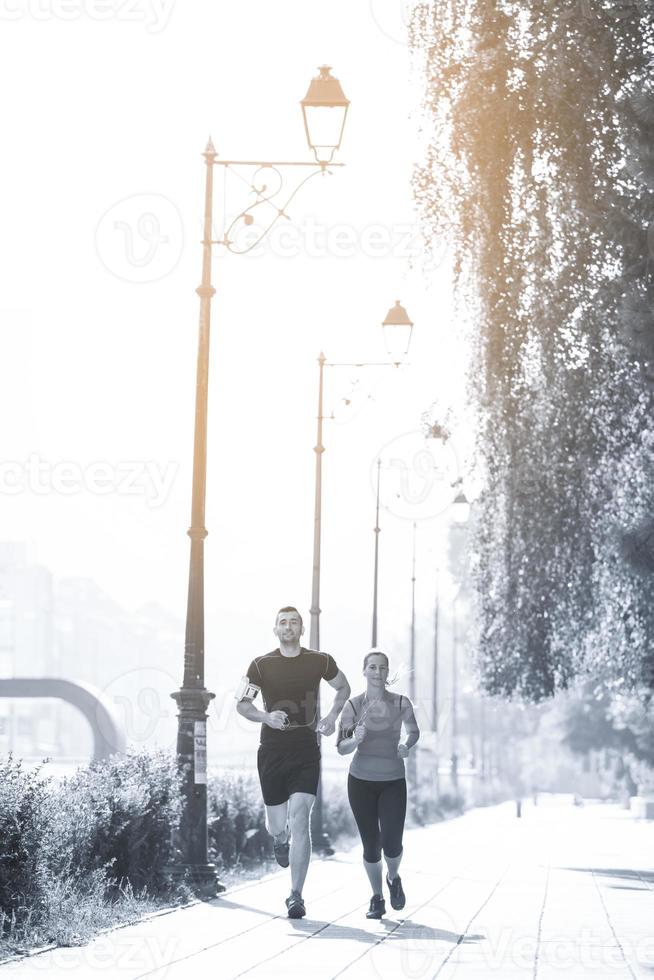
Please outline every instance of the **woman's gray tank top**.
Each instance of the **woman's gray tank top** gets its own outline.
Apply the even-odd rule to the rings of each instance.
[[[401,735],[403,696],[386,691],[382,701],[368,701],[364,693],[349,699],[355,714],[353,728],[363,719],[366,726],[366,736],[356,749],[349,769],[350,775],[365,780],[388,781],[405,777],[404,760],[396,754]]]

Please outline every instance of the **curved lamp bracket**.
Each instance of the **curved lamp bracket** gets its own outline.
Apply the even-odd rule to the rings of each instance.
[[[284,176],[279,168],[284,164],[263,163],[249,166],[254,167],[250,178],[235,170],[233,164],[216,161],[247,184],[254,200],[243,209],[227,226],[222,239],[216,240],[214,244],[222,245],[233,254],[244,255],[256,248],[282,218],[290,220],[287,208],[307,182],[317,175],[331,172],[323,166],[318,167],[301,180],[285,199],[281,196],[285,188]],[[242,226],[249,227],[254,224],[255,214],[262,216],[264,226],[254,241],[248,242],[247,246],[240,248],[231,236]]]

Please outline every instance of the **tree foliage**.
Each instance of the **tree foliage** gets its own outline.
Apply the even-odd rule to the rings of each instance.
[[[477,460],[484,488],[477,508],[476,543],[480,623],[479,659],[484,684],[489,693],[542,699],[587,672],[627,687],[652,686],[654,675],[654,414],[654,278],[654,90],[647,78],[654,51],[652,3],[636,0],[515,0],[432,0],[416,7],[411,44],[424,80],[424,158],[415,173],[415,193],[432,244],[446,236],[452,244],[454,279],[471,340],[470,393],[477,419]]]

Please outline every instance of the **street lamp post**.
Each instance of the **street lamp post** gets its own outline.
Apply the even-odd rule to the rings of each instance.
[[[310,613],[310,649],[320,651],[320,579],[322,504],[322,456],[324,452],[323,437],[323,402],[325,355],[321,352],[318,360],[319,366],[319,379],[317,433],[316,444],[314,448],[315,456],[314,534],[313,541],[312,598]],[[334,853],[329,837],[324,828],[322,781],[320,772],[315,802],[311,814],[311,832],[314,849],[329,856]],[[320,717],[320,698],[318,693],[316,710]],[[321,737],[318,733],[317,738],[320,745]]]
[[[313,650],[320,650],[320,614],[322,499],[322,457],[325,450],[323,439],[324,403],[324,367],[354,367],[358,368],[398,366],[409,349],[413,325],[404,309],[397,300],[395,306],[390,310],[382,324],[387,351],[392,358],[391,362],[328,362],[323,352],[318,357],[319,370],[318,393],[317,435],[315,448],[315,483],[312,582],[312,597],[310,611],[310,645]],[[315,849],[327,854],[334,853],[324,828],[322,782],[320,777],[311,819],[311,831]],[[376,614],[373,618],[374,643],[376,639]],[[377,565],[375,571],[375,597],[377,592]]]
[[[184,805],[180,837],[184,857],[183,866],[192,887],[201,894],[213,894],[224,889],[217,876],[215,866],[207,860],[207,799],[206,738],[207,708],[214,694],[206,690],[204,683],[204,540],[207,534],[205,522],[208,380],[211,299],[215,292],[211,282],[213,164],[217,155],[210,139],[204,154],[206,170],[202,281],[197,290],[200,300],[195,412],[191,526],[188,531],[191,540],[185,640],[183,683],[181,689],[171,695],[178,705],[177,757],[182,770]]]
[[[285,209],[303,184],[314,175],[328,173],[328,167],[343,165],[331,162],[340,145],[349,104],[338,81],[330,73],[330,68],[322,66],[301,103],[307,141],[315,157],[314,161],[270,161],[220,160],[210,138],[203,155],[206,166],[202,271],[201,285],[196,290],[200,298],[199,331],[196,377],[191,525],[188,531],[191,540],[182,688],[171,695],[178,705],[177,757],[182,774],[183,808],[179,837],[179,860],[171,870],[173,877],[183,878],[200,895],[206,897],[223,890],[214,865],[208,862],[206,732],[208,707],[214,695],[205,688],[204,661],[204,556],[207,453],[207,422],[211,300],[215,293],[211,280],[212,246],[218,243],[234,254],[243,254],[253,248],[286,213]],[[221,241],[212,240],[213,214],[213,172],[216,165],[229,169],[247,168],[255,172],[249,184],[255,199],[228,225]],[[253,209],[272,208],[272,218],[253,244],[240,251],[231,237],[232,231],[240,221],[248,228],[253,222]],[[284,183],[280,170],[286,167],[311,168],[311,173],[303,179],[281,206],[275,200]],[[258,178],[263,170],[272,170],[279,179],[279,186],[271,192]]]
[[[434,735],[434,751],[435,785],[436,797],[438,798],[440,792],[439,773],[439,755],[438,732],[439,714],[438,707],[439,685],[439,602],[438,573],[438,567],[436,573],[436,587],[434,621],[433,675],[432,696],[432,728]]]
[[[457,629],[456,600],[458,596],[458,591],[454,599],[452,607],[453,624],[452,641],[452,696],[451,719],[451,781],[454,794],[458,792],[458,757],[457,750],[458,728],[458,680],[457,676],[458,672],[457,651],[458,640]]]
[[[479,701],[479,717],[480,739],[480,778],[482,785],[486,783],[486,728],[485,705],[484,697],[482,692]]]
[[[382,324],[387,352],[392,359],[392,363],[398,366],[409,351],[412,335],[413,323],[398,299],[394,306],[390,308]],[[381,459],[377,459],[376,501],[376,515],[374,531],[375,538],[374,553],[372,639],[372,648],[376,649],[378,641],[378,589],[379,567],[379,535],[381,530],[379,524]]]
[[[378,581],[379,559],[379,536],[380,532],[379,521],[380,493],[380,481],[381,459],[377,459],[376,507],[376,515],[374,532],[375,536],[374,557],[373,609],[372,622],[372,640],[371,645],[374,650],[377,646],[377,628],[378,606]]]
[[[313,542],[312,597],[310,612],[310,645],[313,650],[320,650],[320,579],[321,545],[322,499],[322,456],[324,452],[323,437],[323,400],[325,355],[321,352],[318,359],[319,367],[318,409],[317,422],[317,437],[314,451],[316,456],[315,465],[314,529]]]
[[[452,605],[452,697],[451,720],[451,738],[452,742],[451,755],[451,780],[454,793],[458,793],[458,755],[457,751],[458,729],[458,621],[456,604],[461,590],[461,582],[455,594]],[[470,509],[469,501],[461,488],[453,502],[456,523],[461,527],[467,523]]]
[[[412,530],[412,566],[411,589],[411,616],[410,639],[410,662],[409,685],[410,699],[415,711],[416,683],[415,604],[416,562],[416,524],[414,520]],[[409,754],[407,775],[410,789],[414,792],[417,784],[417,760],[415,747]]]

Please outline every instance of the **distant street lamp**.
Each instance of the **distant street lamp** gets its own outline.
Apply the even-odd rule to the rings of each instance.
[[[395,306],[391,308],[382,324],[388,353],[395,363],[399,363],[408,353],[411,341],[413,325],[404,308],[397,299]]]
[[[411,589],[411,615],[410,638],[410,660],[409,683],[409,694],[410,700],[415,710],[416,688],[416,660],[415,627],[416,618],[415,613],[416,554],[416,524],[414,520],[412,530],[412,566]],[[407,777],[410,790],[415,791],[417,784],[417,758],[415,749],[409,753],[408,760]]]
[[[452,748],[451,757],[451,781],[454,792],[458,792],[458,755],[457,751],[458,731],[458,622],[456,604],[460,594],[463,583],[459,583],[452,604],[452,694],[451,727]],[[456,524],[462,527],[467,523],[470,511],[470,504],[464,492],[461,488],[453,502],[454,510],[454,519]]]
[[[343,165],[331,162],[341,143],[348,103],[337,80],[331,76],[329,67],[322,66],[318,77],[313,79],[301,104],[308,143],[316,161],[220,160],[210,138],[204,153],[206,172],[202,274],[201,284],[196,291],[200,298],[195,413],[191,528],[187,531],[191,540],[183,679],[181,688],[171,695],[178,705],[177,756],[183,776],[184,806],[180,831],[181,859],[171,870],[176,877],[184,877],[189,885],[202,896],[210,896],[223,889],[213,864],[208,863],[206,736],[207,708],[214,695],[205,688],[204,673],[204,557],[207,445],[207,418],[211,298],[216,294],[211,281],[212,245],[221,245],[234,254],[244,254],[252,250],[282,217],[287,217],[285,209],[303,184],[316,175],[329,173],[328,168]],[[213,166],[235,171],[242,167],[252,172],[252,178],[242,178],[249,184],[254,198],[227,226],[221,239],[213,241]],[[231,236],[240,224],[248,228],[254,224],[253,211],[257,214],[269,214],[269,221],[253,243],[240,249]],[[281,168],[310,168],[311,172],[292,191],[282,205],[276,200],[284,186]],[[325,112],[332,119],[332,110],[341,113],[340,127],[335,135],[322,122]],[[271,191],[268,175],[262,183],[261,174],[269,170],[276,175],[278,186]]]
[[[380,532],[379,521],[380,493],[380,481],[381,459],[377,459],[376,505],[376,512],[374,532],[375,537],[374,554],[373,602],[372,627],[372,634],[371,643],[372,649],[377,649],[378,605],[378,580],[379,558],[379,536]]]
[[[465,525],[469,519],[470,511],[470,504],[463,490],[460,489],[452,504],[454,508],[454,520],[459,525]]]
[[[409,318],[405,309],[397,300],[394,307],[390,308],[382,324],[386,349],[394,365],[398,366],[409,352],[412,335],[413,323]],[[376,649],[378,640],[378,587],[379,565],[379,535],[381,531],[379,524],[381,459],[377,460],[376,507],[374,557],[372,636],[372,648]]]
[[[404,352],[401,356],[396,352],[392,361],[370,362],[329,362],[321,351],[318,360],[319,368],[318,391],[317,436],[314,451],[316,455],[315,471],[314,526],[313,540],[312,593],[310,613],[310,648],[316,650],[320,650],[320,615],[321,551],[322,507],[322,456],[325,450],[323,442],[323,424],[325,420],[323,401],[325,367],[334,368],[338,367],[359,368],[398,366],[408,351],[413,325],[398,300],[397,305],[403,313],[394,315],[399,319],[404,316],[405,331],[408,327],[408,341],[405,333]],[[315,804],[312,811],[312,839],[317,850],[321,850],[325,853],[333,853],[328,837],[324,830],[322,798],[322,784],[320,780]],[[391,341],[388,330],[394,338],[400,323],[392,322],[391,309],[382,324],[387,350]],[[377,636],[376,621],[376,607],[378,566],[376,561],[374,578],[373,646]]]
[[[434,616],[433,674],[432,679],[432,728],[434,740],[434,753],[435,789],[437,799],[440,793],[439,768],[439,750],[438,735],[439,713],[438,708],[439,686],[439,605],[438,566],[436,572],[436,582]]]

